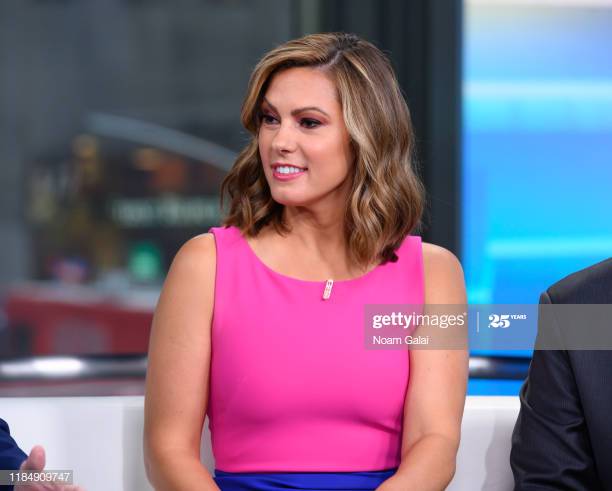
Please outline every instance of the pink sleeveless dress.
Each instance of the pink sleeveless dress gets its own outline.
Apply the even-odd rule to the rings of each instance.
[[[397,252],[399,261],[382,265],[356,279],[334,282],[329,300],[322,299],[326,281],[304,281],[275,272],[259,259],[236,227],[213,227],[217,253],[212,335],[211,378],[208,414],[217,469],[228,472],[332,472],[375,471],[397,467],[400,462],[403,410],[409,376],[409,352],[405,350],[374,350],[364,348],[364,304],[423,304],[424,297],[422,247],[420,237],[407,235]]]

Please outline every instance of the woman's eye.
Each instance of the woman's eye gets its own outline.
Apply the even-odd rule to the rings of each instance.
[[[307,127],[305,128],[315,128],[321,124],[319,121],[313,119],[305,118],[306,119],[302,119],[301,123]]]
[[[270,124],[274,122],[275,118],[273,116],[266,114],[261,114],[260,117],[261,121],[266,124]]]
[[[309,118],[303,118],[300,120],[300,124],[307,129],[313,129],[321,125],[319,121]],[[273,124],[277,121],[275,117],[269,114],[261,113],[259,117],[261,122],[266,125]]]

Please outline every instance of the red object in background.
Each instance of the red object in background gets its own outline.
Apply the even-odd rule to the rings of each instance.
[[[10,289],[7,293],[5,306],[10,334],[20,332],[19,337],[28,339],[27,353],[18,353],[19,355],[118,354],[146,353],[154,308],[154,302],[141,302],[137,305],[102,294],[88,287],[31,284]]]

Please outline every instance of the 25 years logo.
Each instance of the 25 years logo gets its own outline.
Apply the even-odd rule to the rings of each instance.
[[[504,329],[510,327],[510,315],[506,314],[496,315],[498,314],[490,314],[489,317],[489,321],[488,328],[500,328]]]
[[[488,328],[500,328],[505,329],[511,326],[511,320],[527,320],[527,314],[490,314]]]

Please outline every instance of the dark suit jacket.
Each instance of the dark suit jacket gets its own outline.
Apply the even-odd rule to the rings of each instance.
[[[612,490],[612,351],[553,351],[535,350],[527,378],[520,392],[521,409],[513,432],[510,463],[515,479],[515,491],[558,490],[587,491]],[[612,258],[573,274],[550,287],[541,297],[541,303],[593,304],[612,303]]]
[[[27,456],[18,446],[10,435],[9,428],[7,424],[4,420],[0,419],[0,469],[5,470],[18,470],[21,464],[27,457]],[[8,491],[13,489],[13,486],[6,486],[0,485],[0,491]]]
[[[18,446],[10,435],[9,428],[7,424],[4,420],[0,419],[0,469],[7,470],[17,470],[21,464],[27,457],[27,456]]]

